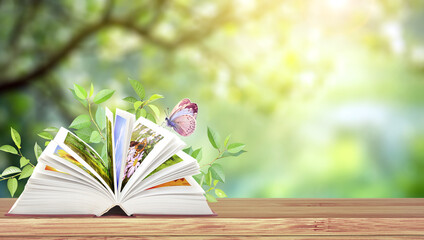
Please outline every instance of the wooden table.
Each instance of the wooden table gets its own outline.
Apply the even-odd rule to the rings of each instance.
[[[233,236],[237,239],[270,239],[278,237],[284,239],[381,239],[384,235],[385,239],[424,239],[424,199],[220,199],[219,202],[210,204],[212,208],[218,215],[214,217],[135,217],[112,216],[94,217],[10,217],[4,216],[16,199],[0,199],[0,238],[6,237],[15,238],[39,237],[48,238],[73,238],[90,237],[113,239],[125,239],[139,237],[143,239],[169,238],[180,239],[221,239]]]

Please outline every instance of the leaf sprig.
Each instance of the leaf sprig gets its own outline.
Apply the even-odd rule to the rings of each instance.
[[[242,143],[229,143],[231,135],[228,135],[225,139],[223,143],[221,143],[221,139],[219,134],[208,127],[207,129],[207,133],[209,141],[213,148],[215,148],[218,152],[216,157],[210,161],[200,166],[201,170],[201,173],[192,177],[205,189],[205,195],[206,199],[210,202],[217,202],[216,197],[220,198],[227,197],[226,193],[221,189],[217,188],[218,182],[225,183],[225,176],[223,168],[220,164],[216,163],[217,160],[228,157],[237,157],[246,152],[246,151],[242,149],[246,146]],[[198,162],[201,162],[202,154],[202,149],[200,148],[194,151],[193,151],[191,147],[184,150],[187,153],[198,160]],[[215,195],[212,194],[212,190],[214,190]]]
[[[74,89],[70,89],[75,99],[77,99],[86,109],[88,114],[82,114],[76,117],[72,122],[69,127],[75,129],[76,135],[86,142],[96,144],[101,144],[101,155],[103,159],[106,159],[106,138],[104,132],[106,126],[105,113],[105,108],[104,108],[98,104],[103,103],[111,98],[115,92],[115,90],[107,89],[100,90],[97,94],[94,95],[94,87],[92,83],[91,83],[89,91],[87,91],[81,86],[77,84],[74,84]],[[95,116],[93,108],[96,108]]]
[[[27,178],[32,174],[35,167],[30,160],[23,155],[21,151],[21,138],[19,133],[13,128],[11,128],[11,137],[16,147],[9,145],[4,145],[0,147],[0,151],[1,151],[19,156],[19,167],[14,166],[10,166],[5,169],[0,176],[0,181],[7,180],[7,186],[10,193],[12,197],[13,197],[18,187],[18,180],[21,180]],[[34,152],[37,160],[41,154],[42,150],[40,146],[36,142],[34,146]]]
[[[127,110],[127,111],[136,115],[136,118],[143,117],[148,119],[155,123],[156,123],[156,119],[160,118],[160,111],[158,107],[152,103],[157,100],[165,97],[159,94],[155,94],[151,95],[148,99],[145,99],[145,91],[143,85],[139,81],[132,79],[128,79],[133,89],[136,93],[138,98],[130,96],[124,98],[123,100],[133,105]]]

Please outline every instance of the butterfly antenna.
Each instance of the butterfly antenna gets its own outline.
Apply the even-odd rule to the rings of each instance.
[[[168,116],[168,111],[166,111],[170,109],[168,108],[164,110],[164,112],[166,116],[167,119]],[[163,128],[164,124],[166,127],[166,121],[165,118],[161,125]]]

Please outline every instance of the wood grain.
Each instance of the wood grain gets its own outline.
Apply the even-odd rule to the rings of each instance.
[[[143,216],[131,217],[118,216],[94,217],[8,217],[4,215],[14,203],[15,199],[0,199],[0,237],[24,238],[31,237],[35,238],[39,237],[55,239],[64,238],[98,237],[112,239],[124,239],[144,236],[140,239],[174,238],[179,239],[222,239],[232,236],[236,239],[269,239],[273,237],[278,237],[284,239],[378,239],[382,237],[389,239],[424,239],[424,199],[222,199],[215,203],[210,204],[212,209],[219,215],[215,217],[180,217]]]

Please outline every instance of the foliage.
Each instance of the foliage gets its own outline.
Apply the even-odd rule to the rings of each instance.
[[[4,145],[0,147],[0,151],[1,151],[16,155],[19,157],[19,167],[14,166],[10,166],[5,169],[0,176],[0,181],[7,180],[7,187],[9,191],[11,196],[13,197],[18,187],[18,180],[21,180],[27,178],[31,175],[33,171],[35,166],[31,163],[30,159],[22,155],[21,148],[21,137],[19,133],[13,128],[11,128],[11,137],[16,147],[16,148],[10,145]],[[38,159],[41,153],[41,148],[36,142],[34,146],[35,159]]]
[[[213,159],[205,164],[201,165],[201,173],[195,176],[194,177],[197,182],[204,188],[206,193],[205,195],[207,200],[211,202],[215,202],[217,197],[222,198],[227,196],[222,189],[217,188],[218,182],[225,183],[225,176],[224,171],[221,165],[215,162],[221,159],[228,157],[237,157],[246,152],[243,148],[245,147],[245,144],[239,143],[234,143],[230,144],[229,142],[231,135],[228,135],[222,144],[219,134],[208,127],[207,129],[207,133],[209,141],[213,148],[217,149],[217,156]],[[189,154],[200,162],[201,162],[202,158],[202,148],[197,149],[193,151],[191,147],[188,148],[183,151]],[[211,194],[213,189],[215,194]]]
[[[83,140],[88,143],[101,145],[101,156],[104,162],[106,158],[106,139],[104,135],[106,125],[105,116],[105,109],[99,104],[104,102],[111,98],[116,90],[104,89],[94,95],[94,87],[91,83],[90,90],[86,91],[82,86],[74,83],[74,89],[70,89],[75,99],[79,101],[84,107],[88,114],[82,114],[75,117],[69,127],[75,130],[76,135]],[[218,182],[225,183],[225,176],[223,167],[215,161],[228,157],[236,157],[241,155],[244,151],[245,144],[239,143],[229,143],[230,135],[228,135],[222,144],[219,134],[208,127],[207,134],[210,143],[217,151],[217,156],[212,160],[201,166],[201,173],[193,177],[205,191],[205,196],[208,201],[215,202],[217,198],[228,197],[222,189],[217,188]],[[6,168],[1,175],[1,180],[8,180],[7,186],[12,197],[17,189],[18,183],[16,177],[20,176],[18,180],[30,177],[35,166],[21,154],[21,139],[19,133],[11,127],[11,137],[17,148],[9,145],[3,145],[0,150],[6,152],[20,156],[20,168],[13,166]],[[144,117],[156,123],[156,119],[160,118],[160,110],[157,106],[152,104],[156,100],[163,98],[163,96],[155,93],[146,99],[143,85],[138,80],[128,79],[133,89],[136,93],[137,97],[129,96],[122,100],[132,104],[128,111],[136,114],[136,118]],[[46,147],[53,138],[53,135],[59,131],[56,127],[48,127],[37,135],[45,140]],[[193,151],[191,146],[184,150],[200,163],[202,159],[202,147]],[[34,151],[37,160],[40,156],[43,149],[35,142]],[[168,160],[168,164],[174,164],[179,161],[172,161]],[[93,108],[97,110],[94,118],[93,116]],[[73,146],[77,145],[82,147],[83,143],[69,145]],[[89,149],[84,148],[81,152],[89,151]],[[106,175],[106,170],[101,172]],[[97,164],[102,165],[99,161]],[[94,156],[94,152],[90,155]]]
[[[90,89],[88,92],[81,86],[77,84],[74,84],[74,89],[70,89],[75,99],[79,101],[83,105],[86,110],[88,114],[82,114],[77,116],[72,122],[69,127],[75,130],[76,135],[86,142],[93,144],[98,144],[98,147],[95,149],[102,149],[100,151],[102,159],[106,159],[106,144],[105,129],[106,125],[105,114],[105,110],[102,106],[98,105],[105,102],[111,98],[115,92],[115,90],[107,89],[103,89],[98,92],[94,95],[94,87],[92,83],[90,85]],[[93,116],[94,108],[96,111],[94,118]]]
[[[136,93],[137,97],[129,96],[122,99],[132,105],[127,111],[131,113],[136,114],[136,118],[143,117],[148,119],[156,123],[156,119],[160,118],[160,112],[158,107],[151,103],[157,100],[163,98],[163,96],[159,94],[155,94],[151,95],[148,99],[145,99],[145,90],[143,86],[139,81],[132,79],[128,79],[133,89]],[[148,106],[150,108],[145,108]]]

